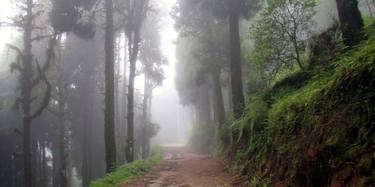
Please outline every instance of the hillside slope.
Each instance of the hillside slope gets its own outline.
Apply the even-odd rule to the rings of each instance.
[[[322,66],[316,67],[308,71],[299,72],[278,83],[270,90],[260,93],[249,101],[246,113],[242,119],[235,123],[234,127],[238,128],[247,136],[241,138],[246,140],[244,145],[236,151],[235,165],[238,170],[249,175],[250,186],[328,186],[336,187],[345,186],[370,186],[375,184],[375,121],[375,36],[372,28],[370,29],[368,39],[352,50],[340,54],[328,63]]]

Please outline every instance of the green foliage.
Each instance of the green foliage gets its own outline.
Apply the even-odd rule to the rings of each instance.
[[[304,40],[309,37],[311,28],[313,24],[312,18],[315,14],[316,0],[268,0],[264,8],[257,18],[251,29],[252,36],[255,41],[255,50],[251,57],[251,61],[255,64],[264,66],[264,68],[270,75],[274,75],[284,68],[291,68],[295,65],[296,61],[300,68],[303,68],[303,52],[305,47]]]
[[[365,28],[367,28],[372,27],[370,26],[374,24],[374,18],[370,16],[362,16],[364,22]]]
[[[160,147],[155,147],[152,151],[152,156],[149,158],[145,160],[138,160],[128,164],[126,164],[120,167],[113,172],[112,172],[108,174],[103,178],[99,179],[95,181],[90,184],[90,187],[110,187],[125,183],[134,180],[149,170],[154,166],[160,162],[162,158],[161,155],[160,151]]]
[[[345,178],[348,183],[353,182],[357,186],[368,186],[375,182],[375,173],[371,170],[375,165],[373,153],[375,142],[374,126],[375,86],[375,37],[374,26],[368,26],[369,39],[350,51],[340,54],[324,66],[294,73],[276,84],[269,90],[251,97],[248,102],[248,108],[243,118],[233,123],[233,128],[237,128],[241,131],[242,139],[247,143],[235,149],[235,169],[243,173],[249,174],[249,184],[256,186],[270,186],[276,184],[288,186],[326,186],[334,182],[336,177],[349,168],[356,176],[355,182],[353,178]]]

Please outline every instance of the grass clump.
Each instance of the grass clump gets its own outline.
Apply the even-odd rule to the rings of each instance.
[[[154,166],[158,164],[161,160],[162,158],[161,154],[160,147],[156,147],[152,152],[151,156],[148,159],[144,160],[138,160],[128,164],[126,164],[116,169],[115,171],[108,174],[104,177],[95,181],[90,184],[90,187],[112,187],[121,184],[133,181],[144,174]]]
[[[245,141],[237,150],[234,158],[236,169],[245,174],[249,174],[249,184],[261,186],[333,186],[340,184],[344,181],[346,186],[369,186],[375,183],[375,172],[371,168],[375,168],[375,123],[375,37],[374,26],[367,27],[368,38],[358,46],[350,50],[337,55],[333,59],[321,66],[295,73],[275,84],[272,88],[249,99],[247,110],[243,118],[235,122],[233,126],[241,131],[241,139]]]

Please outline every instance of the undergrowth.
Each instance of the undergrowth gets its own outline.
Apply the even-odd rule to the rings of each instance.
[[[161,155],[160,147],[155,147],[153,150],[151,155],[148,159],[144,160],[138,160],[128,164],[121,166],[115,170],[115,171],[108,174],[104,177],[95,181],[90,184],[90,187],[111,187],[125,183],[130,182],[136,179],[144,174],[154,166],[160,162],[162,158]]]
[[[375,54],[375,37],[374,26],[369,26],[368,31],[368,38],[355,48],[339,54],[324,66],[314,67],[308,70],[295,73],[277,83],[269,90],[254,95],[249,99],[245,115],[239,120],[233,123],[233,127],[241,131],[240,138],[245,144],[236,149],[234,169],[244,174],[249,174],[249,186],[369,186],[375,183],[375,153]]]

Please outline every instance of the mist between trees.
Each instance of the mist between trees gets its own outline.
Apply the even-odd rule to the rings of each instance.
[[[118,166],[150,157],[151,145],[160,144],[186,143],[193,149],[204,153],[235,151],[245,145],[250,135],[235,124],[249,112],[247,104],[258,94],[272,88],[279,81],[296,72],[309,70],[321,61],[317,39],[327,32],[334,45],[348,51],[365,39],[364,28],[367,20],[372,20],[375,13],[375,2],[371,0],[266,0],[178,0],[172,2],[153,0],[13,0],[12,14],[0,19],[1,28],[12,28],[13,36],[0,54],[0,186],[48,187],[89,186],[90,182],[115,170]],[[164,44],[162,39],[173,37],[163,33],[166,27],[173,28],[178,35],[176,40],[169,44]],[[176,49],[175,58],[170,58],[172,51],[166,51],[163,45],[172,45]],[[172,67],[175,72],[175,78],[165,70]],[[162,83],[173,81],[172,89]]]

